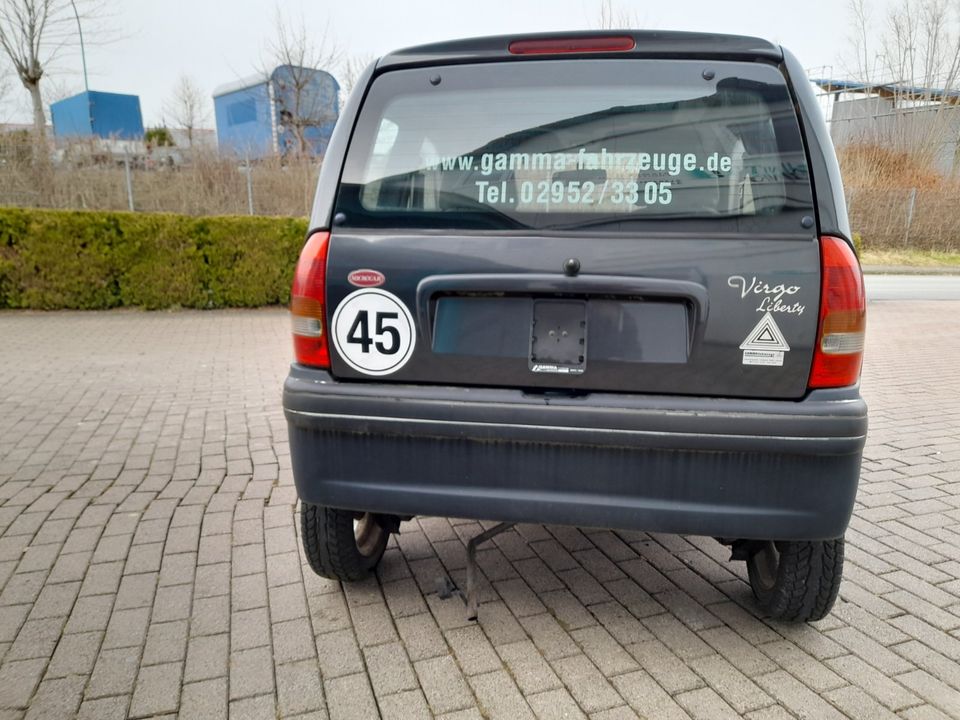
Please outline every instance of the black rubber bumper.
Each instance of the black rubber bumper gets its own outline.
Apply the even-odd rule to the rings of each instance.
[[[842,536],[852,512],[867,427],[867,410],[857,388],[813,391],[802,401],[762,401],[594,393],[580,397],[528,394],[518,390],[337,382],[328,373],[293,365],[283,395],[295,482],[302,500],[328,506],[403,515],[433,515],[762,539],[827,539]]]

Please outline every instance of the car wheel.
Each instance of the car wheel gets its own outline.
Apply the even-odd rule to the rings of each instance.
[[[308,563],[314,572],[321,576],[342,581],[358,581],[366,578],[382,557],[390,534],[374,513],[345,510],[301,502],[301,535]]]
[[[844,539],[824,541],[766,541],[747,561],[748,573],[751,587],[761,609],[774,619],[790,622],[808,622],[822,619],[829,613],[836,599],[841,581],[844,552]]]

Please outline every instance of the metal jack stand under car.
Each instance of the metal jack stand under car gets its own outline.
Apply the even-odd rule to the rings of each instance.
[[[476,552],[479,545],[491,539],[497,535],[513,527],[516,523],[510,522],[504,522],[496,525],[470,539],[467,544],[466,585],[466,593],[456,586],[452,579],[447,575],[437,579],[437,592],[440,598],[448,599],[457,594],[466,604],[468,620],[476,620],[478,615],[478,598]]]

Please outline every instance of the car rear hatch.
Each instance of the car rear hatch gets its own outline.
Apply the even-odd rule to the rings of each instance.
[[[327,260],[326,295],[332,373],[340,380],[517,387],[533,391],[611,391],[739,397],[798,398],[805,394],[817,332],[820,289],[819,247],[807,160],[794,104],[783,72],[770,61],[606,58],[563,58],[393,69],[378,75],[370,87],[353,134],[337,198]]]

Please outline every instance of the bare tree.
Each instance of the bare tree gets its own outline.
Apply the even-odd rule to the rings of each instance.
[[[77,83],[75,78],[66,78],[58,76],[47,76],[45,79],[45,89],[43,93],[48,120],[50,119],[49,112],[50,105],[59,101],[75,95],[83,88]]]
[[[208,120],[209,112],[206,96],[189,75],[182,74],[179,79],[171,97],[164,107],[165,113],[169,115],[176,127],[186,130],[188,148],[193,146],[194,130]]]
[[[922,164],[933,163],[946,147],[957,142],[958,110],[956,94],[960,84],[960,2],[956,0],[899,0],[887,9],[881,30],[876,35],[876,47],[871,47],[869,0],[849,0],[848,9],[856,33],[852,44],[856,52],[855,78],[876,89],[878,96],[876,114],[870,127],[864,127],[859,138],[850,138],[854,143],[878,145],[909,154]]]
[[[345,56],[341,64],[340,73],[340,82],[341,106],[352,91],[360,76],[370,63],[374,62],[374,55],[367,53],[359,55],[349,55]]]
[[[6,105],[11,88],[10,75],[8,75],[8,70],[5,63],[0,62],[0,106],[4,110],[0,110],[0,122],[4,122],[8,112]]]
[[[871,60],[869,56],[870,44],[869,40],[871,31],[871,15],[867,0],[848,0],[848,14],[850,18],[852,30],[849,39],[849,46],[853,52],[853,63],[851,68],[845,58],[841,58],[841,63],[848,73],[867,83],[873,82]]]
[[[301,18],[299,22],[292,22],[284,18],[278,7],[276,16],[274,37],[267,43],[267,70],[263,71],[268,82],[275,81],[274,98],[282,125],[293,134],[296,145],[294,152],[300,156],[310,152],[309,129],[323,126],[336,119],[332,94],[334,86],[327,88],[323,78],[318,71],[330,72],[340,65],[343,54],[325,30],[318,34]],[[282,74],[274,76],[274,68],[282,68]]]
[[[627,9],[622,6],[615,0],[600,0],[598,18],[597,16],[598,29],[611,29],[618,30],[635,29],[643,26],[639,17],[635,11]]]
[[[34,128],[39,147],[43,145],[45,134],[45,113],[40,84],[51,63],[66,47],[74,44],[79,38],[77,31],[78,20],[96,18],[100,4],[94,0],[0,0],[0,49],[10,62],[23,87],[30,93]]]
[[[878,82],[911,90],[909,100],[925,100],[913,91],[923,87],[929,90],[956,89],[960,78],[960,2],[944,0],[901,0],[889,8],[875,48],[870,46],[871,17],[869,0],[848,0],[848,11],[854,30],[851,42],[856,55],[852,70],[858,79],[866,83]],[[875,78],[877,63],[882,78]]]

